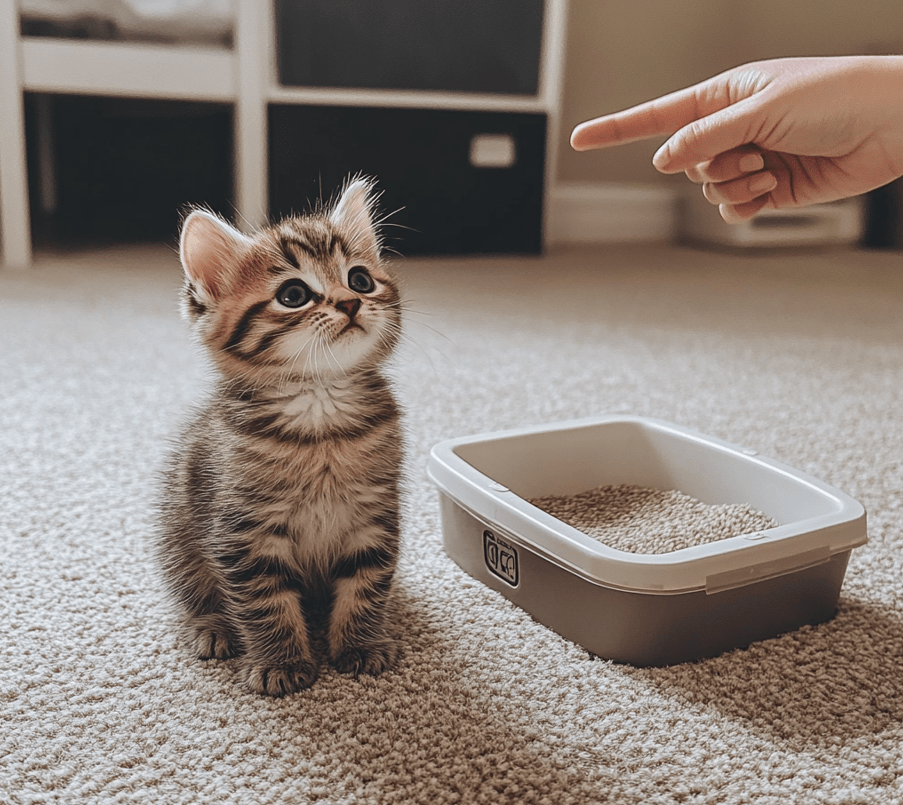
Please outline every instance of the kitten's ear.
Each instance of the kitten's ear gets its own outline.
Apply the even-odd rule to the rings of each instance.
[[[204,210],[194,210],[183,223],[180,241],[180,257],[183,268],[187,276],[214,300],[223,295],[235,277],[242,262],[250,251],[251,240],[222,219]]]
[[[373,210],[375,199],[373,182],[364,178],[358,178],[349,182],[329,216],[329,220],[349,238],[351,247],[356,250],[379,252],[380,241],[373,219]]]

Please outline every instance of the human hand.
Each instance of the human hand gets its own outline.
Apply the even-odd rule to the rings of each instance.
[[[690,181],[702,184],[706,199],[720,207],[722,217],[730,223],[747,220],[764,208],[784,208],[830,201],[863,193],[903,176],[903,56],[796,58],[757,62],[740,66],[693,86],[619,112],[582,123],[573,130],[571,144],[578,151],[602,148],[666,134],[669,138],[653,157],[653,165],[663,173],[685,172]]]

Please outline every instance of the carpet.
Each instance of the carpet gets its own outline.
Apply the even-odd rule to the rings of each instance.
[[[787,255],[736,255],[648,245],[564,251],[544,257],[399,261],[409,300],[406,340],[393,366],[408,438],[404,550],[396,585],[394,625],[405,646],[399,667],[378,678],[353,679],[327,670],[313,688],[282,699],[263,698],[236,687],[233,662],[194,662],[179,645],[147,551],[155,476],[169,437],[209,377],[175,308],[180,272],[173,249],[154,247],[43,255],[32,272],[0,275],[0,803],[549,803],[753,803],[757,805],[903,803],[903,256],[847,251]],[[640,669],[599,659],[547,629],[462,572],[442,551],[437,495],[424,473],[428,449],[441,438],[617,411],[666,419],[753,449],[814,475],[856,497],[868,510],[870,543],[853,552],[835,619],[707,660],[673,667]]]

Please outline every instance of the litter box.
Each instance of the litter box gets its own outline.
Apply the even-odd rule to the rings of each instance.
[[[427,473],[439,490],[445,551],[463,570],[531,614],[536,620],[602,658],[642,666],[659,666],[699,660],[834,617],[851,550],[867,543],[865,510],[859,502],[813,477],[743,448],[661,420],[630,416],[601,416],[592,418],[453,439],[437,444],[431,451]],[[528,499],[552,495],[572,495],[602,485],[634,484],[660,490],[677,490],[707,504],[748,504],[779,524],[775,527],[662,554],[635,554],[613,549],[529,503]]]

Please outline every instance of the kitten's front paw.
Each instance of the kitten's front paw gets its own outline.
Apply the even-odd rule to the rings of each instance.
[[[356,646],[349,646],[343,649],[333,660],[333,666],[340,673],[378,675],[396,664],[399,654],[397,642],[387,639]]]
[[[242,682],[248,689],[255,693],[273,696],[282,696],[308,688],[315,682],[318,676],[318,668],[313,663],[300,663],[273,665],[262,663],[249,663],[243,668]]]
[[[192,652],[201,660],[216,659],[222,660],[234,657],[241,653],[237,639],[226,630],[214,628],[192,628],[188,630],[187,638]]]

